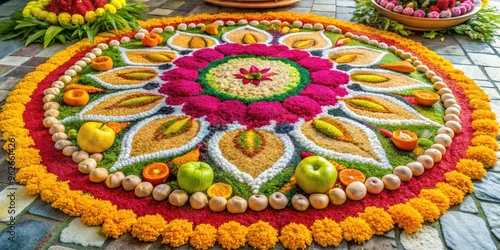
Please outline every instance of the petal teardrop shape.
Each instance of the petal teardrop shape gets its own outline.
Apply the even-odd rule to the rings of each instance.
[[[107,88],[112,89],[122,89],[135,88],[142,87],[148,83],[155,80],[159,80],[159,73],[156,69],[152,68],[142,67],[120,67],[122,68],[117,68],[95,75],[87,74],[86,76],[90,77],[95,80],[101,85]]]
[[[332,47],[332,41],[326,37],[322,31],[312,33],[310,32],[304,32],[292,33],[284,36],[279,39],[278,42],[287,46],[294,49],[308,50],[325,49]]]
[[[349,71],[350,79],[351,83],[356,83],[360,85],[363,90],[377,92],[381,92],[385,93],[394,92],[410,89],[417,88],[430,88],[433,86],[409,77],[403,74],[394,72],[387,70],[354,69]]]
[[[273,38],[270,34],[262,30],[253,27],[248,25],[229,31],[223,34],[222,39],[227,42],[231,43],[246,44],[253,44],[258,43],[263,44],[267,44],[271,42]]]
[[[323,57],[328,59],[336,64],[347,64],[351,66],[358,67],[368,67],[377,63],[388,53],[377,50],[363,47],[359,46],[350,46],[348,47],[338,47],[333,49],[327,50],[323,52]]]
[[[217,40],[209,36],[198,34],[193,34],[177,31],[174,35],[167,40],[167,45],[172,48],[179,51],[188,49],[195,50],[205,48],[212,47],[219,44]]]
[[[167,50],[151,49],[147,50],[143,49],[137,50],[121,49],[122,58],[127,64],[134,65],[158,65],[165,64],[171,62],[179,56],[173,51]]]

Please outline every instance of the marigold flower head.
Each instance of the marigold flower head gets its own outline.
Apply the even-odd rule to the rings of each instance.
[[[496,153],[491,149],[485,146],[472,146],[467,149],[466,153],[466,157],[470,159],[476,160],[482,163],[485,168],[489,168],[495,166],[498,160]]]
[[[86,208],[92,205],[94,198],[89,195],[84,195],[81,191],[77,191],[71,190],[64,195],[60,197],[52,203],[52,207],[58,209],[67,214],[71,216],[80,216]]]
[[[324,219],[320,220],[316,220],[311,227],[312,235],[315,242],[324,247],[331,246],[338,246],[342,240],[342,230],[339,224],[333,220],[325,217]]]
[[[35,145],[34,140],[30,137],[19,137],[15,138],[15,147],[18,148],[27,148]],[[10,151],[8,150],[12,149],[12,145],[13,144],[5,143],[3,147],[3,149],[6,151]]]
[[[169,244],[174,247],[179,247],[188,243],[189,239],[193,233],[193,223],[188,221],[184,219],[175,219],[169,222],[162,235],[163,237],[162,244]]]
[[[472,118],[473,120],[482,119],[496,120],[496,114],[490,110],[474,110],[472,114]]]
[[[424,220],[422,215],[415,209],[409,205],[405,204],[398,204],[390,207],[388,211],[391,215],[393,219],[398,225],[398,227],[403,228],[406,233],[410,234],[416,231],[421,227]]]
[[[248,231],[247,227],[235,221],[231,221],[223,224],[218,228],[218,241],[222,246],[223,248],[228,249],[236,249],[244,246],[246,242],[246,238]]]
[[[440,215],[440,211],[438,207],[435,204],[428,200],[423,198],[412,198],[406,203],[415,209],[423,216],[424,220],[431,222],[432,222],[438,219]]]
[[[165,230],[167,223],[161,215],[157,214],[155,215],[148,215],[138,218],[136,223],[132,227],[132,235],[142,241],[148,241],[152,242],[157,240],[161,233]]]
[[[111,4],[117,9],[121,9],[122,7],[122,3],[118,0],[111,0],[110,4]]]
[[[456,188],[451,185],[444,182],[441,182],[436,184],[436,189],[440,190],[440,191],[448,197],[450,201],[450,205],[453,205],[458,204],[462,202],[464,197],[464,192],[463,192],[459,189]]]
[[[483,119],[479,119],[477,120],[473,120],[472,123],[472,128],[476,131],[487,131],[492,133],[495,134],[495,138],[499,131],[499,126],[497,121],[495,120]]]
[[[248,232],[247,236],[248,244],[254,248],[264,250],[274,248],[278,241],[278,230],[276,229],[267,222],[261,221],[259,220],[258,222],[254,223],[248,227]]]
[[[371,227],[374,232],[374,234],[381,235],[390,230],[394,228],[394,222],[391,217],[391,215],[384,210],[385,209],[370,206],[365,208],[364,212],[359,214],[358,216],[367,222]]]
[[[467,159],[461,159],[457,164],[455,169],[459,172],[464,174],[468,176],[472,179],[479,180],[486,174],[486,170],[484,168],[482,163],[475,160]],[[492,137],[488,137],[486,138],[490,138]]]
[[[61,24],[69,24],[71,22],[72,18],[72,17],[69,13],[65,12],[63,12],[58,15],[58,22]]]
[[[40,10],[42,11],[36,11],[38,12],[34,13],[34,17],[40,20],[45,20],[46,16],[47,18],[48,12],[44,10]]]
[[[53,174],[45,172],[37,175],[32,175],[30,179],[27,180],[26,185],[26,190],[28,194],[33,196],[37,195],[41,192],[43,183],[55,183],[57,180],[57,176]]]
[[[15,166],[16,168],[20,168],[27,167],[27,166],[40,164],[41,160],[38,149],[30,148],[19,148],[14,151],[15,161]]]
[[[42,189],[40,193],[41,197],[42,200],[48,203],[51,203],[55,201],[61,197],[67,194],[70,190],[68,183],[69,182],[56,181],[58,182],[54,181],[47,184],[46,182],[42,182],[40,186],[42,187]]]
[[[470,107],[475,110],[490,110],[490,107],[489,102],[479,99],[471,99],[469,103],[469,107]]]
[[[499,149],[499,145],[495,137],[484,135],[478,135],[480,136],[475,136],[471,141],[471,145],[474,146],[485,146],[495,151],[498,151]]]
[[[86,225],[91,226],[97,226],[103,223],[107,217],[117,211],[117,207],[110,202],[106,200],[106,201],[95,199],[92,205],[86,207],[83,211],[81,218],[82,222]]]
[[[17,182],[22,185],[26,185],[27,182],[32,178],[37,176],[42,175],[47,173],[46,167],[42,165],[31,165],[21,169],[17,172],[15,177]]]
[[[131,230],[132,226],[137,222],[137,216],[132,210],[128,209],[123,209],[111,214],[106,218],[102,227],[102,232],[108,237],[117,238],[121,235]]]
[[[471,193],[474,189],[474,187],[471,178],[468,176],[455,170],[452,171],[445,174],[445,179],[447,183],[461,190],[465,193]]]
[[[111,4],[106,4],[104,7],[105,10],[112,14],[115,14],[117,10],[115,6]]]
[[[199,250],[206,250],[213,247],[215,244],[218,238],[217,229],[211,225],[209,224],[198,224],[193,232],[192,236],[190,239],[190,245]]]
[[[25,106],[23,104],[17,103],[7,103],[2,106],[2,112],[9,111],[17,111],[21,113],[25,111]]]
[[[27,95],[9,95],[6,99],[6,103],[17,103],[26,104],[31,101],[31,98]]]
[[[71,23],[75,25],[83,25],[85,23],[85,19],[82,15],[78,14],[73,14],[71,18]]]
[[[281,233],[279,239],[285,248],[296,250],[297,249],[306,249],[306,247],[312,243],[312,237],[311,233],[305,225],[295,223],[291,223],[282,228]]]
[[[95,11],[96,16],[101,16],[105,13],[105,9],[103,8],[97,8]]]
[[[30,9],[32,8],[24,8],[22,12],[22,16],[25,17],[30,17],[31,15],[31,11]]]
[[[95,12],[93,11],[87,11],[85,14],[85,20],[88,22],[92,22],[96,20],[96,16],[97,17]]]
[[[464,94],[469,97],[470,96],[474,98],[481,99],[486,101],[490,101],[490,97],[485,92],[480,89],[469,89],[471,90],[466,90],[465,89]]]
[[[16,138],[24,138],[29,136],[29,132],[27,129],[23,128],[12,128],[12,129],[8,131],[4,131],[2,134],[2,140],[6,141],[11,140],[16,140]]]
[[[348,241],[352,240],[360,244],[370,239],[374,234],[374,233],[370,225],[366,221],[362,219],[357,217],[353,217],[349,216],[341,222],[340,221],[340,226],[342,230],[344,239]]]
[[[418,196],[419,198],[423,198],[428,200],[435,204],[439,209],[440,213],[443,214],[447,211],[450,206],[450,202],[448,197],[439,190],[437,189],[423,189],[425,190],[421,190],[419,195]]]
[[[45,18],[46,21],[52,23],[52,24],[56,24],[58,21],[57,16],[58,15],[52,12],[49,12]]]

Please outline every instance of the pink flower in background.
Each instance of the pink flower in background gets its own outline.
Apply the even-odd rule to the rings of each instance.
[[[460,10],[460,15],[462,15],[466,13],[467,12],[467,8],[465,6],[461,5],[458,6],[458,7]]]
[[[419,10],[414,11],[413,16],[416,17],[425,17],[425,15],[426,15],[424,10],[419,9]]]
[[[401,13],[403,10],[404,9],[402,5],[398,5],[394,7],[393,12],[397,13]]]
[[[260,70],[255,66],[253,64],[250,68],[250,72],[243,68],[240,68],[239,70],[241,74],[234,74],[235,78],[243,79],[243,84],[247,84],[250,83],[254,85],[259,86],[261,81],[267,80],[271,80],[272,82],[271,76],[277,75],[277,73],[267,73],[272,69],[268,68]]]
[[[402,11],[402,14],[406,15],[411,16],[414,12],[413,8],[408,7],[406,8]]]
[[[385,6],[389,3],[388,2],[387,0],[381,0],[379,4],[381,5],[379,6],[385,7],[387,7]]]
[[[459,16],[461,15],[461,12],[459,7],[454,7],[451,9],[451,13],[452,17]]]
[[[444,10],[440,12],[440,17],[443,18],[450,18],[452,15],[450,10],[448,9],[449,10]]]
[[[389,3],[384,7],[388,10],[391,11],[392,11],[396,5],[392,2],[391,2]]]
[[[440,18],[440,14],[438,12],[434,11],[433,11],[429,13],[428,13],[427,17],[430,18]]]

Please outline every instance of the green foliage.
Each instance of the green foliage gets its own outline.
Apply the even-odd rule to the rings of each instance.
[[[371,1],[369,0],[359,0],[356,4],[356,8],[353,14],[353,18],[350,20],[360,23],[368,25],[382,30],[390,31],[406,36],[413,34],[413,32],[409,30],[405,29],[403,25],[397,22],[386,17],[381,16],[375,9]]]

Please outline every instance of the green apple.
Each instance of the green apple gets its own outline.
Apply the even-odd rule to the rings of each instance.
[[[77,134],[77,142],[81,149],[89,153],[100,153],[108,149],[112,146],[115,139],[115,132],[111,128],[100,122],[87,122],[81,126]]]
[[[295,172],[296,181],[300,188],[305,192],[309,194],[314,193],[327,193],[334,185],[337,179],[337,171],[335,167],[326,159],[320,156],[311,156],[302,160],[297,166]]]
[[[186,191],[187,193],[192,194],[196,192],[203,192],[207,190],[212,183],[214,176],[213,169],[207,163],[201,162],[189,162],[182,165],[178,170],[177,174],[177,178],[180,188]]]

